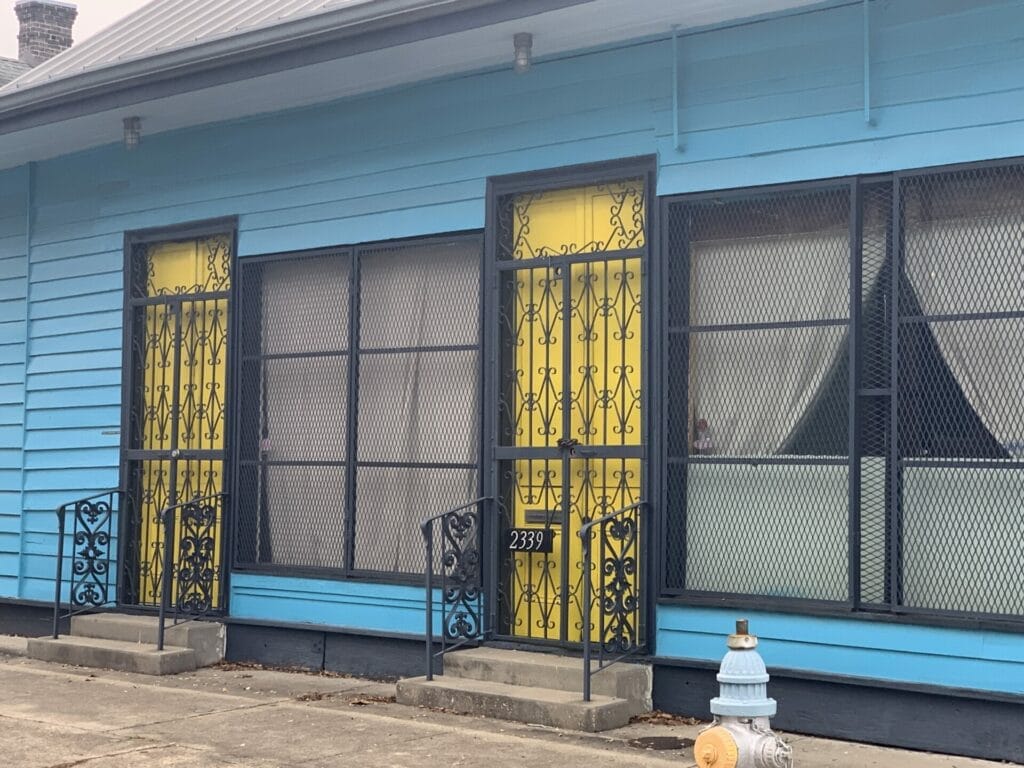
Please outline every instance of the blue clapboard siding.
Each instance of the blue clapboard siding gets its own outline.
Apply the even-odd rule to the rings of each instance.
[[[377,584],[355,581],[336,581],[288,577],[273,577],[260,574],[235,572],[231,577],[230,590],[231,615],[239,618],[294,623],[307,623],[384,632],[423,635],[425,618],[424,589],[410,586]],[[439,603],[439,594],[435,593],[434,632],[440,632],[441,607]]]
[[[322,106],[149,137],[134,154],[113,145],[37,164],[31,253],[25,251],[25,168],[0,173],[0,596],[48,599],[53,566],[55,505],[116,484],[119,437],[123,232],[219,216],[239,215],[241,255],[481,228],[487,176],[656,153],[661,194],[780,182],[1024,154],[1024,4],[1018,0],[903,0],[872,3],[872,126],[864,123],[860,3],[681,36],[680,44],[681,152],[672,144],[672,44],[665,38],[539,63],[525,77],[503,70],[420,84]],[[879,677],[1017,691],[1021,646],[1014,636],[768,615],[757,619],[773,665],[844,672],[854,645]],[[231,611],[247,617],[419,632],[423,617],[417,588],[234,574]],[[667,606],[658,615],[658,653],[688,658],[717,659],[732,613]],[[945,650],[922,654],[920,631],[939,638]]]
[[[669,605],[658,606],[656,646],[658,656],[718,662],[725,653],[725,637],[734,630],[736,618],[749,618],[752,632],[760,638],[760,649],[769,667],[960,688],[1003,692],[1024,695],[1024,634],[952,629],[840,618],[827,618],[764,612]]]
[[[18,595],[20,580],[22,544],[22,495],[23,459],[22,446],[24,435],[26,339],[28,268],[26,245],[27,169],[17,169],[0,174],[0,595]]]

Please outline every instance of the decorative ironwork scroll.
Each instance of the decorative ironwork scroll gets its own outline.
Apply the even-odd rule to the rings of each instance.
[[[597,599],[600,613],[599,636],[602,651],[607,654],[626,654],[639,648],[639,619],[641,607],[639,596],[639,507],[634,506],[602,523],[600,529],[599,585]]]
[[[219,604],[220,573],[219,562],[218,531],[223,503],[223,494],[187,503],[180,507],[177,540],[176,608],[178,613],[193,615],[203,615]]]
[[[646,245],[646,189],[643,177],[581,187],[547,190],[507,196],[498,202],[499,259],[522,260],[641,249]]]
[[[72,551],[70,560],[71,574],[68,584],[69,616],[84,610],[94,609],[115,601],[112,579],[112,566],[115,556],[111,551],[115,518],[121,508],[122,490],[112,490],[64,504],[57,508],[57,537],[56,570],[54,583],[53,620],[52,636],[57,639],[59,634],[64,583],[64,563],[68,512],[73,511],[71,534]]]
[[[589,701],[593,674],[625,657],[642,651],[645,647],[643,588],[640,553],[640,524],[644,502],[635,502],[587,522],[580,529],[582,544],[582,562],[584,573],[591,574],[593,567],[593,535],[596,528],[598,541],[598,566],[593,586],[590,578],[583,579],[583,618],[585,626],[593,627],[592,612],[595,602],[598,612],[597,632],[598,654],[596,667],[591,664],[593,632],[583,632],[583,686],[584,700]],[[596,600],[592,600],[592,592],[596,592]]]
[[[427,519],[420,524],[425,546],[426,678],[432,680],[434,667],[434,586],[435,572],[439,570],[441,579],[442,625],[439,654],[481,639],[485,634],[481,560],[481,513],[490,498],[482,497],[473,501]],[[439,560],[435,559],[434,540],[434,522],[441,522],[441,547]]]
[[[150,606],[161,604],[164,580],[166,533],[158,518],[164,509],[199,498],[214,498],[223,491],[228,347],[231,235],[224,234],[185,240],[141,244],[133,250],[130,319],[132,328],[131,397],[125,456],[134,503],[125,526],[128,543],[123,573],[125,601]],[[176,539],[170,553],[173,565],[171,599],[175,599],[180,544]],[[221,547],[218,512],[210,545],[216,551]],[[212,608],[221,607],[214,591]]]
[[[497,442],[502,452],[498,503],[501,530],[541,528],[554,544],[550,552],[505,552],[498,581],[501,630],[513,636],[576,643],[585,635],[596,641],[600,631],[589,619],[589,600],[597,600],[598,574],[584,566],[580,530],[587,523],[641,498],[643,445],[643,266],[646,244],[646,180],[638,177],[604,183],[504,195],[497,198],[500,290],[497,319],[499,331]],[[620,585],[624,595],[637,585]]]
[[[112,602],[111,596],[112,526],[116,493],[74,502],[73,547],[69,600],[73,610],[81,608],[96,608]]]
[[[442,570],[443,632],[448,640],[476,639],[482,635],[482,595],[479,511],[475,508],[447,514],[441,518],[441,538],[442,544],[440,565]]]
[[[187,240],[142,244],[133,249],[132,294],[137,297],[178,296],[200,293],[215,293],[228,291],[230,287],[230,273],[232,242],[228,234]]]

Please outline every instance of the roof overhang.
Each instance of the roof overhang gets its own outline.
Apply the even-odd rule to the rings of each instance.
[[[669,32],[673,26],[688,29],[821,4],[819,0],[627,0],[375,0],[237,35],[74,74],[0,94],[0,169],[121,140],[121,117],[141,115],[146,135],[340,99],[349,96],[460,73],[511,65],[513,33],[524,30],[534,33],[534,55],[546,57]]]

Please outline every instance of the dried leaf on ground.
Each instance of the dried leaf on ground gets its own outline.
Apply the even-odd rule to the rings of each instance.
[[[691,717],[686,717],[670,713],[659,711],[652,711],[652,712],[639,715],[632,717],[630,723],[642,723],[660,725],[687,725],[691,726],[700,725],[705,721]]]

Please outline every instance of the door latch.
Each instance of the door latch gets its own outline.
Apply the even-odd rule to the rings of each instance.
[[[561,449],[566,450],[571,454],[575,452],[575,448],[581,444],[576,438],[560,438],[557,442],[557,446]]]

